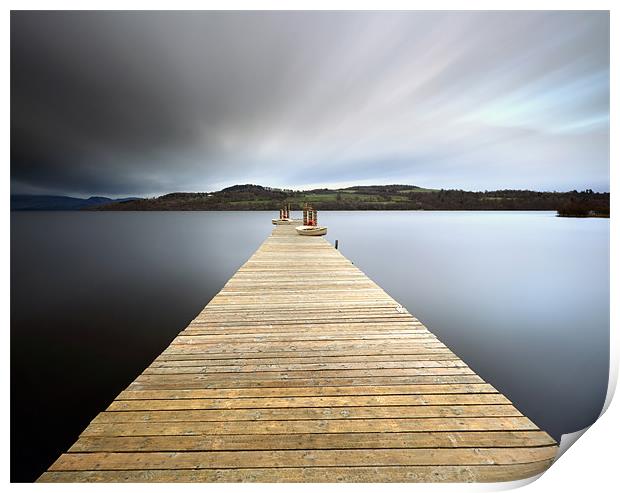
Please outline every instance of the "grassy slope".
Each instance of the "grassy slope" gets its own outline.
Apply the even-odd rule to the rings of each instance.
[[[559,193],[510,190],[487,192],[468,192],[460,190],[437,190],[401,185],[358,187],[335,190],[321,189],[305,191],[270,189],[254,185],[239,185],[212,193],[174,193],[151,199],[144,199],[96,207],[100,210],[277,210],[286,202],[294,209],[300,209],[305,202],[320,210],[507,210],[558,210],[564,208],[609,213],[609,193],[577,192]]]

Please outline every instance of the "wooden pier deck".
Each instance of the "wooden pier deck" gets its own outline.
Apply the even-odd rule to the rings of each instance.
[[[555,441],[515,408],[508,399],[484,381],[399,304],[321,237],[299,237],[292,226],[279,226],[170,346],[84,430],[75,444],[38,479],[45,482],[103,481],[156,482],[325,482],[504,481],[533,476],[549,467],[558,449]]]

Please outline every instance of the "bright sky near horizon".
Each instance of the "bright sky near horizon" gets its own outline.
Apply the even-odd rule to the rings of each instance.
[[[11,193],[47,193],[77,195],[150,196],[176,191],[210,191],[241,182],[288,188],[404,183],[433,188],[571,190],[609,191],[609,16],[608,12],[455,12],[19,12],[11,12]]]

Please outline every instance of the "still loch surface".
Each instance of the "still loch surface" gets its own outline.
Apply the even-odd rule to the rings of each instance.
[[[11,214],[11,481],[33,481],[76,440],[79,433],[141,372],[197,314],[270,233],[272,212],[15,212]],[[589,425],[598,417],[606,395],[609,361],[609,219],[556,218],[554,212],[320,212],[319,222],[329,227],[328,241],[339,240],[340,251],[409,310],[480,375],[506,395],[523,413],[556,438]]]

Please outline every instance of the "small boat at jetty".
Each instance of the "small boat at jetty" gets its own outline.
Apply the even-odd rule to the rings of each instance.
[[[291,223],[292,221],[290,218],[290,206],[291,205],[287,204],[281,209],[280,210],[280,215],[279,219],[272,219],[272,224],[276,225],[280,225],[287,224]]]
[[[295,228],[298,234],[306,236],[319,236],[327,234],[327,227],[313,226],[299,226]]]
[[[325,227],[318,226],[318,215],[316,210],[304,203],[303,216],[303,225],[295,228],[298,234],[306,236],[321,236],[327,234],[327,228]]]

